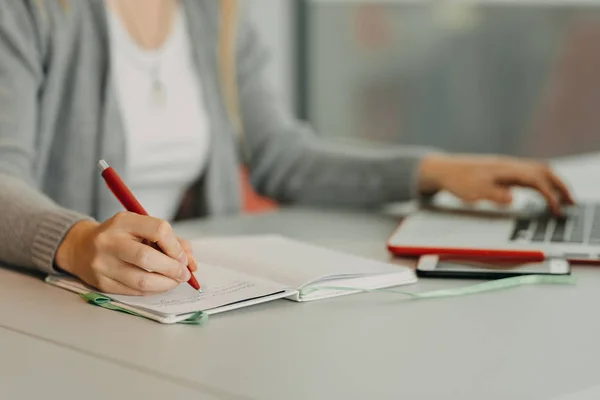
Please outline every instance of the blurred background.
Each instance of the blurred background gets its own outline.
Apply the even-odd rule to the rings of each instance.
[[[330,137],[407,144],[426,144],[457,152],[499,153],[540,157],[553,157],[600,150],[600,1],[540,0],[507,1],[503,0],[440,1],[412,0],[245,0],[272,55],[270,74],[273,86],[287,108],[296,115],[311,122],[319,134]]]

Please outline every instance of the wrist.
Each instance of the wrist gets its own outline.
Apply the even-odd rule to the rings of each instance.
[[[432,194],[443,189],[444,173],[450,156],[439,154],[432,154],[424,157],[419,164],[419,172],[418,187],[421,194]]]
[[[81,244],[84,243],[86,237],[99,225],[97,222],[85,220],[75,223],[67,233],[58,248],[55,257],[55,265],[62,270],[71,274],[76,275],[75,269],[78,264],[77,258],[78,250],[81,250]]]

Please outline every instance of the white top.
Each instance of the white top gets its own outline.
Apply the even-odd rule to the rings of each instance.
[[[134,194],[150,215],[168,220],[174,217],[185,191],[201,173],[206,163],[210,144],[208,119],[201,94],[201,83],[196,73],[185,18],[178,8],[170,35],[160,49],[149,51],[142,48],[133,40],[118,17],[110,12],[110,30],[111,66],[124,125],[126,141],[126,171],[118,171]],[[101,206],[100,215],[103,220],[124,209],[117,201]]]

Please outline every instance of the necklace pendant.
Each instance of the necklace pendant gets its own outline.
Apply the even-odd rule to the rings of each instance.
[[[153,105],[158,106],[162,106],[165,104],[166,100],[166,91],[164,86],[160,80],[155,80],[152,84],[151,92],[151,96]]]

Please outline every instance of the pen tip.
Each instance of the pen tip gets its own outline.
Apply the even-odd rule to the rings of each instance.
[[[109,167],[108,163],[104,160],[100,160],[98,163],[98,168],[102,171],[104,171],[109,168]]]

